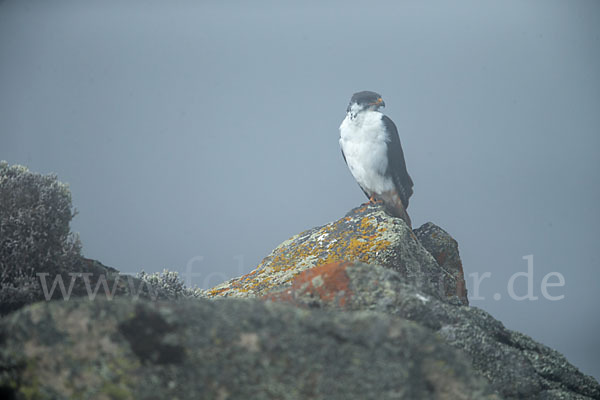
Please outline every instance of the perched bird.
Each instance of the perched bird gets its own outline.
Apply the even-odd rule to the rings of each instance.
[[[382,202],[384,208],[390,215],[401,218],[411,227],[411,222],[406,210],[409,203],[409,199],[413,192],[413,182],[407,171],[404,156],[396,126],[391,119],[380,112],[378,108],[386,106],[380,94],[369,91],[362,91],[353,95],[348,106],[346,116],[340,126],[340,145],[343,157],[353,176],[371,203]]]

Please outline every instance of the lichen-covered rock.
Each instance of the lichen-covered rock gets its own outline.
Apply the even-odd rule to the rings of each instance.
[[[222,301],[199,300],[168,303],[118,300],[51,302],[28,306],[0,320],[0,394],[3,398],[68,399],[309,399],[500,399],[487,386],[485,380],[472,369],[464,355],[447,345],[428,329],[400,318],[373,312],[346,313],[309,310],[252,300],[227,299]]]
[[[453,278],[453,282],[456,282],[456,288],[449,285],[445,285],[448,290],[456,289],[456,293],[446,292],[447,296],[456,295],[463,305],[468,305],[467,292],[462,264],[459,253],[457,241],[453,238],[444,230],[430,221],[417,229],[414,232],[422,246],[434,257],[440,267],[444,270],[450,273]]]
[[[305,270],[320,265],[338,261],[360,262],[379,265],[396,270],[404,277],[405,281],[440,299],[460,304],[466,301],[466,297],[460,298],[456,295],[464,293],[464,280],[457,282],[457,278],[451,271],[446,271],[420,243],[415,235],[402,219],[392,217],[387,214],[377,205],[364,205],[353,210],[340,220],[302,232],[279,245],[249,274],[230,280],[208,291],[208,295],[214,297],[248,297],[261,296],[278,287],[289,285],[294,276]]]
[[[398,272],[379,266],[340,262],[323,265],[303,272],[292,280],[290,287],[269,293],[262,298],[270,301],[287,303],[304,308],[348,311],[369,310],[382,312],[411,320],[438,333],[450,345],[465,352],[471,358],[473,367],[488,379],[494,389],[507,399],[600,399],[600,385],[591,377],[583,374],[559,353],[535,341],[523,334],[509,330],[487,313],[477,308],[452,305],[417,290],[414,286],[405,284],[403,277]]]
[[[185,288],[176,273],[170,271],[133,278],[80,255],[77,239],[68,229],[72,211],[68,189],[53,176],[44,177],[0,162],[0,315],[14,310],[0,320],[0,399],[54,399],[69,398],[136,399],[189,398],[316,399],[489,399],[505,397],[511,399],[600,399],[600,386],[593,378],[583,375],[560,354],[522,334],[505,329],[501,323],[479,309],[468,307],[457,242],[431,222],[412,232],[402,220],[388,216],[376,206],[364,206],[353,210],[339,221],[301,233],[280,245],[250,274],[230,281],[208,292],[216,300],[188,299],[208,295]],[[181,300],[166,302],[135,301],[139,298]],[[34,300],[61,299],[70,301],[48,301],[22,307]],[[255,297],[259,299],[236,299],[231,297]],[[63,285],[52,285],[60,277]]]

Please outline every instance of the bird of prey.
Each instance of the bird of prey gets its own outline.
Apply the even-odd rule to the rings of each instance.
[[[343,157],[353,176],[371,203],[382,203],[384,208],[390,215],[401,218],[411,227],[411,222],[406,210],[409,203],[409,199],[413,192],[413,182],[407,171],[404,156],[396,126],[391,119],[379,111],[379,107],[385,107],[385,103],[379,94],[369,91],[362,91],[353,95],[348,106],[346,116],[340,126],[340,145]]]

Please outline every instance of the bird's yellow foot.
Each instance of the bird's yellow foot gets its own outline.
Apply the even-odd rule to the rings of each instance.
[[[378,200],[375,196],[371,196],[368,202],[362,204],[362,206],[377,205],[383,204],[383,200],[379,199]]]
[[[373,196],[372,195],[369,199],[369,201],[361,204],[361,206],[365,206],[372,205],[376,203],[375,197]]]

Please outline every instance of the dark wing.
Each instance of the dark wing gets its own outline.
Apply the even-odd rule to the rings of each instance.
[[[347,161],[343,150],[344,149],[340,148],[343,158],[347,166]],[[370,195],[362,188],[363,187],[359,185],[359,186],[366,196],[368,198],[370,198]]]
[[[389,138],[387,155],[388,157],[388,165],[386,175],[391,176],[404,206],[404,209],[408,207],[410,197],[413,193],[413,182],[407,171],[403,152],[396,126],[390,118],[384,115],[382,120],[387,131]]]

